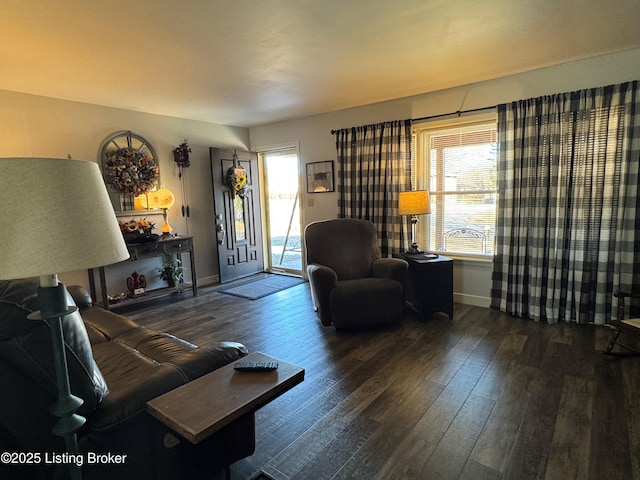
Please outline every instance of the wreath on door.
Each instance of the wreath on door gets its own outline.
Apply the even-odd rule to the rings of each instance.
[[[237,195],[244,199],[247,192],[247,183],[248,179],[246,170],[239,166],[237,153],[234,149],[233,162],[233,166],[227,171],[224,183],[231,189],[232,199]]]
[[[234,166],[230,168],[227,172],[226,179],[226,185],[230,188],[232,193],[232,197],[239,196],[243,199],[246,194],[247,190],[247,174],[244,168]]]

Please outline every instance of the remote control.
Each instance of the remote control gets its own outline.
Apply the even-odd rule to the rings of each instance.
[[[246,371],[264,371],[273,370],[277,369],[279,365],[278,362],[254,362],[240,361],[235,364],[234,367],[235,370]]]

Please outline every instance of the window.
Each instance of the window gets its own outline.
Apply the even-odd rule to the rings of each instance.
[[[495,114],[455,119],[455,121],[416,124],[413,128],[414,149],[417,161],[414,183],[420,189],[429,189],[431,197],[431,214],[424,217],[418,225],[418,243],[431,251],[470,255],[492,255],[494,242],[497,192],[497,135]]]

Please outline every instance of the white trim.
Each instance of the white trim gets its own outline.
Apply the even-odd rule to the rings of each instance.
[[[490,308],[491,299],[489,297],[485,297],[460,293],[454,293],[453,297],[454,303]]]
[[[470,263],[483,264],[487,264],[491,266],[493,262],[493,254],[487,255],[473,254],[469,254],[449,252],[432,252],[437,253],[452,259],[459,262]]]
[[[299,141],[289,141],[291,142],[286,142],[274,144],[252,147],[252,151],[259,153],[276,152],[282,150],[286,150],[294,148],[299,151]]]
[[[218,274],[198,279],[198,287],[212,285],[221,283],[220,282],[220,278]]]
[[[480,124],[492,122],[497,122],[497,108],[490,108],[486,113],[475,113],[473,112],[466,115],[462,115],[438,120],[427,120],[414,122],[412,125],[412,130],[419,132],[426,130],[430,130],[454,127],[469,127]]]

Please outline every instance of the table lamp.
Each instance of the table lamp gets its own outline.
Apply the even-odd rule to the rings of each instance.
[[[425,190],[419,190],[415,191],[399,192],[398,210],[400,215],[411,215],[412,233],[411,246],[406,253],[413,254],[422,253],[420,250],[416,240],[416,226],[418,222],[418,215],[431,213],[429,191]]]
[[[162,188],[154,192],[149,192],[148,199],[149,208],[158,208],[163,210],[163,215],[164,223],[161,229],[163,238],[171,237],[172,228],[168,222],[168,210],[175,204],[175,195],[169,190],[165,188]]]
[[[68,453],[77,453],[76,431],[84,424],[85,419],[74,413],[83,401],[71,394],[66,359],[62,323],[62,317],[74,311],[75,307],[68,307],[65,287],[58,282],[58,273],[83,270],[126,260],[129,255],[97,163],[70,159],[25,158],[0,158],[0,215],[6,227],[0,237],[0,280],[40,277],[38,296],[40,310],[28,316],[33,320],[43,320],[48,324],[51,332],[58,398],[51,412],[60,419],[53,427],[53,433],[63,437]],[[80,478],[80,467],[73,462],[69,466],[72,479]]]

